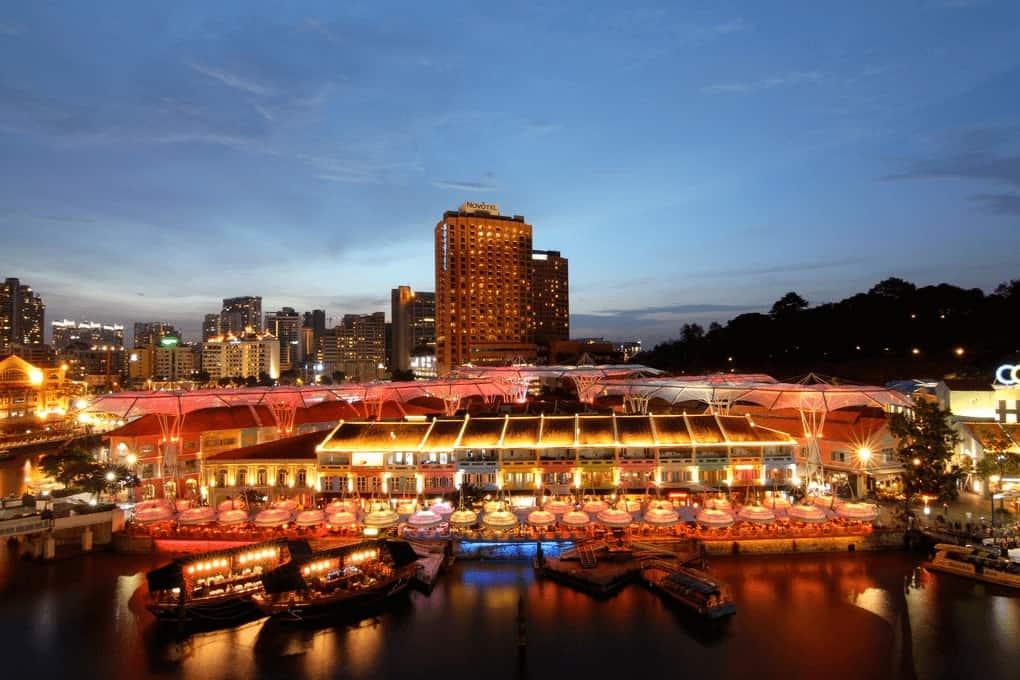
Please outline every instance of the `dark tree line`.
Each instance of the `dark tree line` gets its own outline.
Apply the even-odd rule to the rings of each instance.
[[[907,377],[940,377],[951,374],[989,377],[999,363],[1015,363],[1020,356],[1020,336],[1014,330],[1020,314],[1020,278],[1001,285],[991,294],[946,284],[920,287],[898,278],[888,278],[866,291],[837,302],[812,306],[796,292],[788,293],[775,303],[768,314],[757,313],[741,314],[724,325],[713,323],[707,330],[698,324],[684,324],[678,337],[641,354],[634,361],[680,374],[721,371],[767,372],[783,378],[814,371],[866,382],[880,382]]]

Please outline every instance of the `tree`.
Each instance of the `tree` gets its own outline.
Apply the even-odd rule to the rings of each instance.
[[[958,494],[958,485],[964,471],[950,464],[953,450],[960,438],[949,422],[949,412],[940,408],[937,403],[918,400],[911,414],[895,413],[891,419],[890,430],[898,440],[897,455],[904,468],[903,481],[907,501],[921,495],[942,501],[954,500]]]
[[[412,370],[393,370],[391,373],[391,379],[394,381],[412,381],[416,378]]]
[[[225,387],[230,386],[233,382],[232,378],[228,377],[222,377],[217,380],[217,384],[221,387]]]
[[[274,384],[274,380],[270,377],[268,373],[264,372],[260,372],[258,378],[258,385],[265,387],[272,387]]]
[[[1005,434],[1000,432],[982,441],[983,455],[975,468],[975,473],[985,481],[984,485],[991,502],[991,525],[995,526],[995,492],[992,481],[998,479],[1001,486],[1002,477],[1020,474],[1020,455],[1011,450],[1015,444]]]
[[[103,491],[113,492],[121,488],[138,487],[139,479],[124,466],[102,464],[84,449],[76,448],[45,456],[40,462],[39,468],[48,476],[69,488],[82,490],[98,494]]]
[[[258,378],[254,376],[248,376],[243,380],[245,387],[253,387],[258,386],[259,382]]]
[[[193,377],[195,381],[199,383],[204,385],[210,382],[211,377],[208,371],[200,370],[195,373]]]
[[[916,286],[908,281],[895,277],[889,277],[872,287],[869,291],[869,295],[885,297],[896,299],[902,299],[916,291]]]
[[[791,291],[786,294],[776,302],[775,302],[770,311],[771,317],[782,317],[791,315],[801,311],[807,308],[809,303],[801,296],[795,292]]]
[[[345,372],[337,370],[332,372],[332,380],[336,383],[341,383],[345,381],[346,377]]]
[[[696,323],[685,323],[681,329],[681,340],[686,343],[696,343],[701,341],[704,339],[705,333],[704,328],[700,325]]]

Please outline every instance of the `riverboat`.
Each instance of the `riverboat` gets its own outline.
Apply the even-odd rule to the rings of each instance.
[[[183,623],[233,623],[258,614],[258,610],[252,602],[252,596],[262,591],[262,576],[296,554],[312,552],[305,542],[290,543],[281,539],[177,558],[168,564],[147,573],[149,596],[148,608],[159,620]]]
[[[1011,588],[1020,588],[1020,564],[1000,556],[997,551],[977,546],[961,546],[949,544],[935,544],[935,558],[923,564],[927,569],[956,575]]]
[[[736,614],[736,608],[725,587],[713,579],[703,571],[681,566],[662,560],[646,560],[641,564],[641,577],[648,587],[664,596],[668,600],[677,604],[707,619],[719,619]]]
[[[377,604],[404,591],[415,575],[417,568],[417,556],[412,546],[404,540],[379,539],[329,549],[295,557],[290,561],[263,575],[263,591],[254,595],[253,601],[262,613],[283,621],[309,622],[346,615],[371,605]]]

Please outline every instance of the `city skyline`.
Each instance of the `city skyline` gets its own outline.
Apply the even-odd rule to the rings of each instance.
[[[835,300],[894,274],[922,284],[944,281],[989,290],[1019,269],[1017,148],[1020,126],[1010,92],[1020,90],[1018,8],[1004,2],[931,2],[894,8],[878,4],[839,10],[806,5],[778,10],[744,2],[701,10],[649,4],[628,8],[596,7],[435,8],[428,14],[319,6],[236,5],[147,9],[130,4],[92,8],[11,7],[0,20],[0,56],[19,67],[0,80],[0,137],[5,145],[0,224],[7,236],[0,270],[30,283],[47,301],[47,317],[122,322],[166,318],[198,338],[203,317],[229,295],[261,295],[265,308],[326,309],[329,316],[386,310],[393,285],[432,290],[431,240],[434,217],[466,200],[498,203],[539,227],[538,249],[559,248],[571,255],[572,334],[654,342],[675,335],[684,321],[724,320],[742,312],[765,309],[789,289],[816,303]],[[490,35],[530,48],[512,55],[486,48]],[[811,39],[775,41],[792,24]]]

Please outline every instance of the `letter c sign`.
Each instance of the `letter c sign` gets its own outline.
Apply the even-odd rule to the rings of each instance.
[[[1004,385],[1016,385],[1020,384],[1020,365],[1014,365],[1004,364],[997,368],[995,375],[997,382]]]

